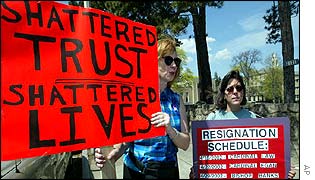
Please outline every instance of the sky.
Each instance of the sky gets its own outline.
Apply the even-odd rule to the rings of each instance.
[[[253,49],[258,49],[261,53],[263,61],[273,53],[276,53],[282,62],[281,43],[273,44],[266,44],[265,37],[266,39],[268,31],[264,29],[265,23],[263,17],[266,13],[266,10],[272,6],[272,1],[225,1],[222,8],[207,7],[206,12],[206,31],[208,35],[207,41],[209,60],[212,78],[215,72],[222,78],[231,68],[233,64],[232,58],[242,52]],[[196,49],[194,39],[188,37],[193,34],[193,28],[191,23],[187,29],[187,33],[178,37],[183,43],[181,47],[186,53],[188,62],[187,67],[192,70],[195,76],[198,76]],[[292,26],[294,45],[294,59],[299,59],[299,16],[292,19]],[[255,67],[259,69],[263,68],[263,64],[257,64]],[[299,66],[295,64],[295,69],[299,71]]]

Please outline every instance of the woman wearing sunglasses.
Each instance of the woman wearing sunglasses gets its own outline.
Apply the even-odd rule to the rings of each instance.
[[[190,137],[188,130],[187,116],[186,113],[182,98],[178,94],[171,90],[171,86],[174,81],[179,75],[180,66],[181,60],[177,57],[176,48],[176,43],[173,39],[167,38],[158,41],[158,69],[160,89],[160,99],[162,112],[152,113],[151,124],[157,127],[164,126],[166,127],[166,134],[167,135],[148,139],[137,140],[129,143],[123,143],[114,145],[114,149],[108,154],[107,158],[102,154],[100,148],[95,148],[95,159],[97,167],[102,167],[106,160],[107,159],[115,161],[120,158],[121,155],[124,154],[123,160],[124,166],[123,178],[132,179],[158,179],[162,178],[179,179],[179,173],[177,156],[178,148],[185,150],[189,149]]]
[[[246,88],[242,77],[238,71],[232,70],[224,76],[221,82],[219,90],[216,98],[216,102],[217,111],[213,112],[208,115],[207,120],[222,120],[231,119],[252,118],[256,118],[260,116],[242,107],[242,105],[245,105],[247,101],[246,96]],[[292,168],[288,175],[288,179],[293,179],[296,173]],[[192,166],[191,168],[190,175],[190,179],[194,179],[194,170]]]
[[[207,118],[209,120],[233,119],[250,118],[257,118],[256,114],[246,109],[241,107],[241,106],[246,104],[247,101],[246,96],[246,89],[243,80],[238,71],[233,70],[229,72],[229,73],[225,75],[221,82],[219,90],[216,99],[216,105],[218,110],[209,114]]]

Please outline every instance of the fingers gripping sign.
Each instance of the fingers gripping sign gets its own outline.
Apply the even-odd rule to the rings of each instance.
[[[170,126],[170,116],[166,113],[162,112],[159,112],[152,114],[151,123],[152,124],[156,127],[160,127],[163,126],[167,127]]]
[[[95,158],[96,166],[102,169],[102,178],[105,179],[116,179],[115,162],[114,158],[114,153],[115,149],[113,147],[109,146],[104,146],[106,147],[96,148],[95,149]]]

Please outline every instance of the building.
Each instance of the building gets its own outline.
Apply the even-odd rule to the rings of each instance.
[[[197,77],[195,78],[194,78],[193,82],[192,87],[187,88],[183,89],[181,94],[184,102],[184,104],[190,105],[188,104],[194,104],[199,101],[199,95],[198,84],[199,79]]]

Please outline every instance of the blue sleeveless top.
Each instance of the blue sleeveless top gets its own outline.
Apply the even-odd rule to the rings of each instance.
[[[137,140],[130,143],[130,146],[125,153],[123,160],[124,164],[135,171],[140,172],[140,171],[131,160],[129,156],[128,151],[133,152],[135,156],[145,167],[148,161],[163,162],[177,162],[177,155],[178,149],[172,141],[168,135],[164,136],[160,136],[148,139]],[[166,88],[160,95],[161,111],[169,114],[170,118],[171,126],[175,128],[180,132],[181,131],[180,118],[180,105],[179,94],[173,92],[170,88]]]

